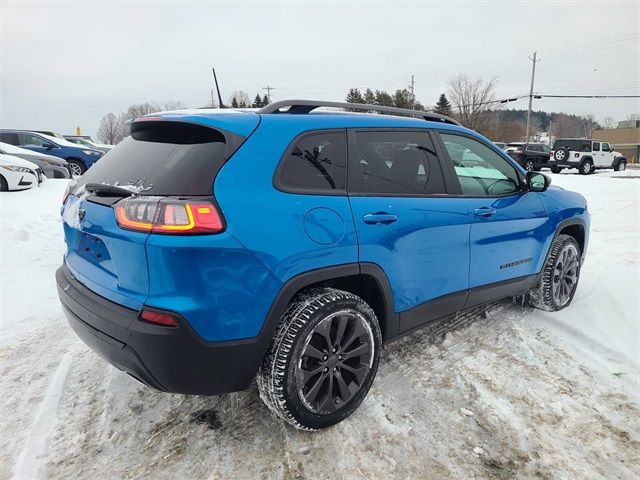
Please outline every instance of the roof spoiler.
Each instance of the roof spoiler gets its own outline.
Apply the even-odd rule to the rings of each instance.
[[[393,107],[377,105],[355,103],[326,101],[306,100],[284,100],[271,103],[260,109],[257,113],[262,114],[307,114],[316,108],[327,107],[364,111],[371,111],[379,113],[385,113],[402,116],[408,116],[417,118],[421,118],[427,121],[433,121],[461,126],[461,124],[450,117],[436,113]]]

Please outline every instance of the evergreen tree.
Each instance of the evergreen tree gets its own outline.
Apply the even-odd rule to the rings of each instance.
[[[345,102],[354,103],[365,103],[361,93],[358,88],[351,88],[348,93],[345,99],[347,101]]]
[[[262,100],[259,94],[257,93],[252,105],[253,108],[260,108],[265,105],[263,105]]]
[[[394,106],[394,102],[392,97],[388,92],[384,91],[376,90],[375,93],[375,103],[376,105],[387,106]]]
[[[441,94],[437,103],[434,111],[439,114],[448,116],[452,116],[452,108],[450,103],[445,94]]]
[[[410,92],[406,89],[397,89],[393,96],[393,106],[400,108],[407,108],[407,109],[411,108],[411,97]]]
[[[231,108],[238,108],[240,107],[237,99],[235,95],[232,98],[231,104]]]
[[[376,102],[376,98],[374,93],[373,92],[370,88],[367,88],[364,93],[363,98],[364,103],[369,104],[373,104]]]
[[[266,93],[263,97],[262,102],[262,106],[267,106],[270,102],[270,100],[267,94]]]

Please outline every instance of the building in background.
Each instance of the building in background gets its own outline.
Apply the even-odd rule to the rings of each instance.
[[[638,163],[640,158],[640,125],[634,121],[631,128],[620,128],[595,130],[592,135],[593,140],[599,140],[608,142],[614,145],[616,151],[626,157],[628,163]],[[622,121],[620,124],[624,124]]]

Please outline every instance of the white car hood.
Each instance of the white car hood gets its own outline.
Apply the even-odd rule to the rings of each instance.
[[[31,150],[26,149],[9,144],[0,142],[0,151],[4,152],[8,155],[28,155],[32,157],[36,157],[45,160],[47,160],[56,164],[64,165],[67,162],[58,157],[50,155],[45,154]]]
[[[33,163],[15,156],[4,154],[0,154],[0,166],[12,166],[25,167],[35,171],[39,167]]]

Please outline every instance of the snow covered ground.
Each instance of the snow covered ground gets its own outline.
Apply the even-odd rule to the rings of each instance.
[[[640,310],[638,294],[640,283],[640,169],[621,173],[604,172],[587,177],[570,174],[552,175],[554,184],[579,191],[587,198],[593,218],[589,254],[573,304],[559,314],[534,311],[509,301],[442,321],[385,348],[377,378],[367,399],[352,418],[329,430],[313,434],[293,430],[272,416],[258,398],[255,386],[246,392],[216,397],[168,395],[150,390],[108,365],[77,340],[60,312],[53,275],[64,249],[58,212],[65,181],[48,181],[40,189],[0,195],[0,305],[0,388],[2,407],[0,418],[0,478],[387,478],[640,478]]]

